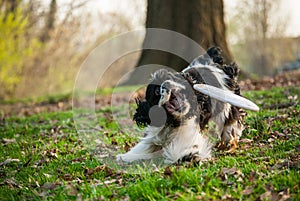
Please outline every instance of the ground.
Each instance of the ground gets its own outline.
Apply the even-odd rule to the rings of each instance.
[[[299,79],[292,81],[288,79],[276,87],[273,80],[257,81],[243,81],[242,87],[244,95],[258,104],[262,110],[258,112],[249,112],[245,120],[246,126],[238,148],[234,153],[228,153],[224,151],[215,149],[214,156],[211,160],[195,164],[186,163],[168,166],[152,166],[147,171],[140,169],[138,173],[116,168],[99,160],[103,150],[96,139],[96,147],[87,147],[82,136],[75,128],[71,104],[70,95],[44,98],[34,103],[30,100],[1,103],[0,138],[0,200],[104,200],[108,199],[117,200],[246,200],[300,200],[300,107],[299,100],[300,92]],[[110,109],[110,91],[106,92],[100,91],[96,99],[96,113],[97,123],[91,132],[104,136],[107,144],[105,148],[125,152],[138,141],[137,137],[142,131],[135,127],[136,133],[127,133],[120,129],[112,116],[112,111],[117,113],[122,109],[122,104]],[[122,103],[122,98],[117,99]]]

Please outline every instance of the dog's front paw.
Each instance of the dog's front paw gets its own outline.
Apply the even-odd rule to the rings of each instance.
[[[118,163],[120,164],[125,163],[130,163],[134,161],[136,159],[132,158],[129,154],[118,154],[116,157],[117,164]]]
[[[122,160],[121,154],[118,154],[116,157],[116,161],[119,162]]]
[[[122,163],[127,162],[123,159],[125,154],[118,154],[116,157],[117,164],[118,163]]]
[[[180,162],[192,162],[195,158],[199,158],[199,162],[201,160],[200,156],[198,156],[197,152],[196,154],[190,153],[189,154],[184,156],[177,161]]]

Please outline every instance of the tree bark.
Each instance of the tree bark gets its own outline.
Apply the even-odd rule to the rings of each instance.
[[[56,0],[51,0],[51,2],[49,8],[49,12],[46,18],[46,23],[44,28],[44,32],[42,34],[40,38],[41,41],[44,42],[48,41],[50,38],[50,31],[53,30],[56,18],[57,7],[57,3]]]
[[[178,0],[148,0],[146,26],[146,28],[162,28],[178,32],[185,35],[198,43],[202,48],[206,49],[212,46],[219,46],[223,50],[223,54],[226,61],[230,62],[232,57],[227,46],[226,37],[226,29],[224,21],[223,0],[192,0],[188,1]],[[190,61],[186,61],[173,54],[155,50],[143,50],[143,51],[136,67],[143,65],[150,64],[157,64],[164,65],[179,71],[186,67]],[[150,35],[146,33],[146,36],[144,40],[144,44],[149,43],[153,40]],[[187,52],[189,47],[184,47]],[[176,41],[174,41],[174,45],[176,45]]]
[[[16,11],[20,2],[19,0],[2,0],[0,3],[0,13],[3,12],[4,12],[5,16],[4,15],[4,20],[6,20],[7,16],[12,13],[15,14]]]

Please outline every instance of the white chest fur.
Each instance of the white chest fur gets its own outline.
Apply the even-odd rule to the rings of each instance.
[[[200,129],[195,117],[185,121],[181,126],[175,128],[171,127],[155,127],[149,126],[146,130],[146,137],[142,138],[140,142],[128,152],[125,154],[120,154],[116,157],[118,161],[129,162],[142,159],[150,159],[159,157],[163,157],[165,163],[173,163],[177,161],[185,156],[190,155],[196,155],[202,159],[207,158],[211,156],[211,149],[212,145],[209,141],[208,137],[204,136],[200,133]]]

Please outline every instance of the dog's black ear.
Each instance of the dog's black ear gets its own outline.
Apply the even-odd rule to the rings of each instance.
[[[229,65],[224,65],[222,66],[223,70],[225,73],[231,79],[226,79],[226,84],[235,94],[240,95],[240,88],[237,82],[237,77],[239,73],[239,69],[237,64],[233,62]]]
[[[228,65],[224,65],[223,68],[223,70],[225,73],[226,74],[232,79],[236,78],[237,77],[239,73],[239,69],[238,65],[234,62],[232,62],[232,63]]]
[[[141,101],[140,99],[136,99],[136,101],[137,107],[136,112],[133,117],[133,120],[136,122],[139,127],[143,127],[149,125],[151,123],[149,115],[150,107],[149,103],[146,101]]]
[[[222,54],[222,51],[220,47],[211,47],[207,50],[207,54],[212,58],[213,62],[219,64],[219,65],[223,65],[224,63],[224,57],[223,59],[221,52]]]

